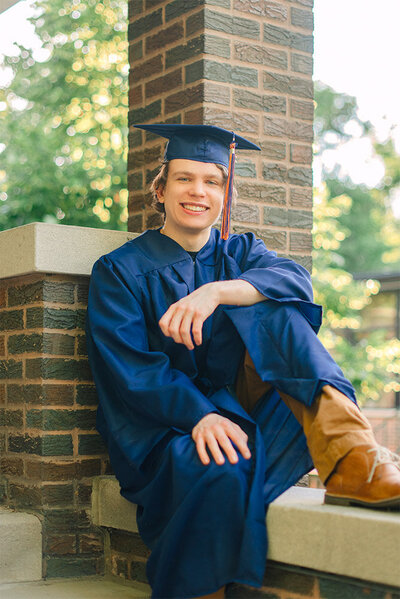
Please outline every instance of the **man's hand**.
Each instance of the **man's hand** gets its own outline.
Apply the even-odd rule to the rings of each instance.
[[[194,343],[199,346],[202,342],[202,327],[205,320],[212,314],[219,304],[217,289],[214,283],[209,283],[200,287],[193,292],[171,305],[162,317],[159,322],[160,327],[164,335],[172,337],[176,343],[183,343],[189,350],[193,350],[194,346],[191,335],[193,336]]]
[[[233,441],[245,459],[249,459],[251,454],[247,444],[248,436],[238,425],[227,418],[215,413],[210,413],[201,419],[192,430],[192,437],[195,442],[197,451],[201,461],[205,466],[211,462],[207,451],[207,447],[218,466],[221,465],[226,461],[221,450],[223,450],[228,458],[229,462],[233,464],[238,462],[238,456],[231,442]]]
[[[160,328],[165,335],[173,338],[176,343],[182,343],[190,350],[194,349],[193,340],[196,345],[202,344],[202,327],[204,322],[215,310],[221,304],[246,306],[267,300],[265,296],[258,292],[253,285],[244,280],[236,279],[237,280],[220,281],[208,283],[200,287],[188,295],[171,305],[159,321]]]

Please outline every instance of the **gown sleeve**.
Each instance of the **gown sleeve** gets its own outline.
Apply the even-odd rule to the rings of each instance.
[[[313,303],[313,292],[310,273],[304,267],[292,260],[277,256],[276,252],[268,250],[262,240],[256,238],[252,232],[240,236],[242,245],[239,252],[239,264],[242,271],[238,278],[250,283],[263,295],[268,299],[280,302],[294,302],[316,330],[320,327],[322,320],[322,306]]]
[[[189,377],[182,372],[171,367],[169,357],[163,352],[149,350],[144,313],[138,300],[139,292],[128,285],[112,261],[104,255],[94,264],[90,283],[86,327],[87,348],[90,364],[98,395],[101,410],[98,414],[97,427],[103,437],[110,435],[124,448],[133,462],[140,462],[156,442],[172,428],[189,433],[200,419],[210,412],[218,412],[213,403],[197,389]]]

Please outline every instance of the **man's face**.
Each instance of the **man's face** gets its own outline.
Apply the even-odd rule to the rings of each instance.
[[[206,163],[183,159],[175,159],[170,161],[169,165],[167,182],[164,188],[160,189],[158,193],[158,200],[164,204],[166,217],[165,222],[165,227],[178,233],[188,233],[201,232],[209,229],[217,220],[222,210],[224,195],[224,181],[223,174],[216,164]]]

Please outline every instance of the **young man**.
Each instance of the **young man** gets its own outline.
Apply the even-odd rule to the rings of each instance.
[[[148,231],[100,259],[94,264],[90,287],[87,323],[88,353],[99,397],[97,427],[107,444],[112,465],[124,497],[138,504],[138,527],[143,540],[152,550],[146,569],[154,598],[223,597],[226,584],[233,581],[256,586],[262,585],[267,547],[265,516],[267,505],[315,465],[327,487],[326,502],[400,509],[400,477],[398,457],[376,444],[371,428],[357,406],[353,388],[316,336],[321,320],[321,307],[314,304],[309,273],[293,261],[279,257],[251,234],[228,235],[234,144],[240,149],[260,149],[252,143],[225,130],[212,126],[144,125],[140,127],[169,139],[162,171],[153,184],[158,207],[165,215],[163,228]],[[223,209],[223,236],[212,227]]]

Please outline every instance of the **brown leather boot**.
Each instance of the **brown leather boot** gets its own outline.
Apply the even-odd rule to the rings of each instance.
[[[343,505],[353,505],[374,508],[381,508],[400,509],[400,457],[383,446],[360,445],[355,447],[343,458],[339,461],[326,483],[325,503]]]

